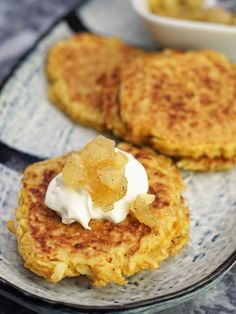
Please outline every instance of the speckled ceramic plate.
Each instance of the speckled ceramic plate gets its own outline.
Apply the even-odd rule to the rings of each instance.
[[[70,13],[63,19],[59,21],[44,35],[43,35],[33,48],[26,54],[3,84],[0,96],[0,139],[9,146],[29,154],[45,157],[49,157],[59,155],[67,151],[80,148],[98,134],[96,131],[73,123],[60,111],[48,101],[47,94],[47,82],[45,78],[44,65],[48,49],[52,44],[58,41],[69,37],[73,34],[74,30],[81,31],[85,29],[76,17],[76,14]],[[110,20],[113,25],[106,34],[122,37],[122,33],[125,34],[125,40],[136,44],[153,47],[153,43],[139,23],[139,21],[129,4],[127,9],[127,0],[119,2],[116,11],[112,0],[113,6],[109,5],[109,1],[106,0],[106,6],[113,10],[113,15],[106,19],[102,14],[95,19],[98,23],[96,27],[99,33],[104,33],[104,29],[110,24],[100,25],[99,21]],[[99,12],[97,6],[88,11],[87,6],[82,6],[78,12],[84,22],[88,20],[88,25],[95,25],[90,12]],[[123,13],[125,23],[120,23],[118,18],[119,14],[117,10],[119,10],[121,15],[125,9],[129,13],[126,18]],[[88,2],[94,4],[99,2]],[[125,31],[129,28],[129,32]],[[88,3],[84,1],[81,3]],[[14,124],[14,131],[12,127]]]
[[[177,255],[164,262],[158,270],[150,271],[144,271],[130,278],[127,286],[123,287],[113,284],[103,288],[93,288],[87,278],[83,277],[71,279],[66,279],[56,285],[48,283],[25,269],[22,261],[17,252],[15,237],[7,231],[6,222],[13,214],[14,209],[17,205],[17,195],[20,185],[20,174],[0,164],[0,206],[1,210],[0,227],[0,292],[21,302],[33,303],[36,309],[43,307],[50,313],[58,311],[58,305],[63,313],[96,311],[104,312],[121,311],[128,313],[154,313],[159,309],[169,306],[190,298],[203,289],[209,287],[227,271],[234,263],[236,259],[235,215],[236,205],[236,169],[229,171],[210,174],[182,173],[187,186],[185,196],[191,211],[191,231],[189,244]],[[61,154],[72,149],[78,149],[97,134],[95,131],[74,124],[48,102],[46,95],[46,83],[44,75],[44,61],[48,47],[55,41],[68,37],[73,33],[72,28],[80,30],[81,26],[73,13],[55,24],[38,42],[31,51],[27,54],[5,82],[0,95],[0,137],[3,142],[11,147],[32,155],[47,157]],[[15,156],[28,163],[31,159],[26,155],[18,154],[16,150],[8,150]],[[116,27],[111,31],[115,34],[122,34],[119,24],[113,23]],[[80,12],[81,17],[85,18],[88,14],[85,9]],[[143,36],[147,40],[145,33],[140,37],[136,37],[141,45]],[[128,17],[125,26],[129,28]]]
[[[236,244],[235,233],[235,220],[236,198],[235,188],[236,184],[236,169],[227,172],[206,174],[183,173],[187,188],[184,195],[191,209],[191,225],[190,242],[180,253],[164,262],[159,269],[152,271],[143,271],[129,278],[129,285],[122,287],[112,283],[103,288],[91,288],[91,283],[87,278],[83,277],[72,279],[66,279],[57,285],[51,284],[33,274],[25,269],[22,261],[17,252],[15,236],[11,235],[7,230],[6,225],[7,220],[13,216],[13,210],[17,205],[17,193],[20,187],[20,174],[0,164],[0,205],[1,211],[0,232],[0,275],[3,281],[27,294],[51,303],[56,303],[88,310],[126,310],[131,313],[138,313],[137,306],[142,311],[146,306],[150,313],[159,307],[173,305],[194,295],[198,290],[208,286],[215,280],[221,277],[233,264],[235,260],[235,248]]]

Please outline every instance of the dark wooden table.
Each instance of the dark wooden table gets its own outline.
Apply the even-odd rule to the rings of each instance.
[[[1,296],[0,297],[0,314],[31,314],[36,313],[32,311],[18,305],[14,302],[10,301],[10,300],[5,298]]]

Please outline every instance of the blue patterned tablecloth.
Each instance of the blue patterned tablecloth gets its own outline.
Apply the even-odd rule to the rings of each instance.
[[[0,81],[4,79],[10,69],[15,63],[17,59],[38,37],[53,21],[57,17],[65,13],[69,8],[78,2],[75,0],[20,0],[0,0],[0,43],[1,47],[0,52]],[[206,313],[213,314],[217,313],[222,314],[232,314],[236,313],[236,265],[222,280],[209,290],[200,295],[194,299],[185,303],[169,309],[163,310],[158,313],[165,314],[204,314]],[[18,305],[11,301],[0,296],[0,314],[29,314],[33,312]],[[10,166],[17,161],[6,155],[7,165]],[[2,153],[0,148],[0,155]]]

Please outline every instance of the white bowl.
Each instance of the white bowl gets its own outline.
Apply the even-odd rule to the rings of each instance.
[[[131,0],[133,7],[140,17],[149,31],[159,44],[164,47],[186,49],[213,49],[222,52],[234,60],[236,60],[236,26],[231,26],[212,23],[204,22],[199,22],[177,19],[161,16],[151,13],[148,8],[147,1],[145,0]]]

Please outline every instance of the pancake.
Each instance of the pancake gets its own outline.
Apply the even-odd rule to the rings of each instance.
[[[102,108],[104,121],[106,130],[111,131],[115,135],[122,139],[127,141],[131,140],[130,137],[130,132],[126,124],[122,120],[120,114],[119,92],[121,75],[121,70],[119,74],[115,79],[110,76],[110,78],[108,77],[106,86],[104,86],[102,94]]]
[[[155,199],[150,208],[154,216],[155,228],[150,227],[138,221],[132,211],[124,221],[118,224],[103,220],[91,220],[90,224],[91,230],[84,229],[80,224],[76,222],[70,225],[63,224],[60,217],[53,211],[46,207],[44,200],[48,184],[62,169],[68,155],[63,157],[53,159],[33,164],[25,170],[19,200],[19,206],[16,210],[16,217],[18,224],[17,231],[18,249],[25,262],[25,267],[52,282],[57,282],[66,277],[73,277],[81,275],[87,275],[92,279],[95,286],[101,286],[110,282],[114,282],[121,285],[126,284],[126,277],[144,269],[154,269],[158,267],[161,261],[178,251],[188,241],[189,212],[180,193],[183,189],[183,182],[176,168],[169,159],[145,148],[139,149],[126,144],[120,144],[120,148],[133,154],[144,166],[148,175],[150,188],[149,192],[155,195]]]
[[[191,158],[183,158],[177,161],[177,163],[176,163],[179,168],[184,169],[195,171],[206,171],[210,172],[211,171],[224,170],[228,170],[235,166],[236,164],[236,156],[228,159],[223,157],[210,158],[206,157],[202,157],[197,159]]]
[[[236,67],[230,63],[226,57],[219,53],[211,51],[202,51],[196,52],[190,51],[185,53],[168,56],[151,56],[147,58],[139,58],[133,61],[122,73],[121,84],[119,94],[119,106],[121,119],[129,130],[131,142],[142,144],[146,143],[162,153],[175,157],[179,160],[179,166],[186,169],[208,170],[210,165],[211,170],[224,169],[235,165],[236,149]]]
[[[141,143],[138,139],[131,137],[131,133],[127,124],[122,120],[120,110],[120,94],[119,96],[121,82],[122,78],[122,73],[126,68],[130,64],[125,64],[127,65],[121,68],[118,75],[112,76],[107,76],[107,82],[108,82],[103,90],[103,113],[106,126],[107,130],[111,130],[115,135],[127,141],[131,141],[133,143]],[[136,56],[136,58],[142,58],[143,62],[147,57],[147,61],[152,55],[159,59],[163,57],[173,56],[182,53],[178,50],[166,49],[161,52],[157,53],[146,52],[140,53],[140,56]]]
[[[138,49],[129,46],[117,39],[113,38],[104,38],[87,33],[81,33],[69,39],[56,43],[49,51],[46,66],[46,71],[48,76],[49,84],[48,94],[51,101],[63,111],[73,120],[87,126],[102,130],[106,129],[103,116],[102,107],[102,88],[106,83],[107,76],[114,78],[119,74],[120,68],[126,64],[137,55],[141,53]]]

